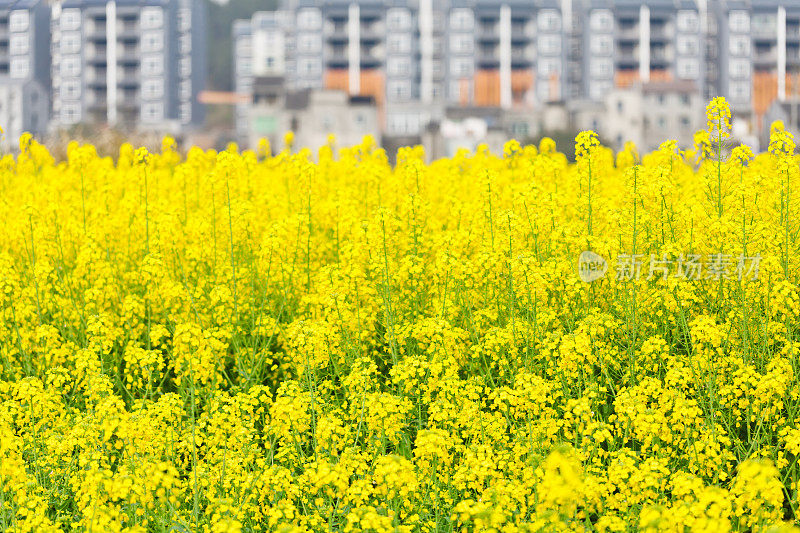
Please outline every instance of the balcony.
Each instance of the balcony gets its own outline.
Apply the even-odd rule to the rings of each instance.
[[[751,25],[751,35],[754,40],[770,40],[774,41],[776,39],[777,31],[777,21],[770,24],[760,24],[753,22]],[[787,27],[787,36],[790,34]]]
[[[499,43],[500,37],[499,32],[494,30],[485,31],[479,32],[478,37],[478,42],[484,44],[484,43],[489,44]]]
[[[616,37],[617,41],[622,42],[631,42],[638,41],[640,36],[638,27],[620,27],[616,33]]]
[[[639,60],[638,53],[634,51],[635,52],[619,53],[616,56],[616,62],[618,67],[623,69],[628,68],[638,68]]]
[[[123,46],[118,48],[117,55],[118,63],[122,65],[134,65],[139,63],[141,55],[138,46]]]
[[[665,26],[655,27],[656,28],[651,27],[650,34],[650,38],[651,42],[660,43],[664,43],[672,39],[669,29]]]
[[[105,113],[107,109],[107,94],[105,90],[100,91],[91,91],[88,96],[87,101],[87,107],[90,112],[101,112]]]
[[[378,68],[383,64],[382,60],[375,54],[365,53],[361,52],[360,62],[361,68],[367,69],[374,68]]]
[[[139,87],[139,75],[138,70],[130,69],[123,69],[122,71],[118,71],[118,87],[128,88]]]
[[[755,67],[768,67],[773,66],[777,64],[777,50],[772,50],[768,52],[759,53],[755,53],[753,57],[753,63]]]
[[[377,24],[373,24],[368,27],[362,27],[360,30],[360,38],[362,43],[376,44],[384,39],[385,35],[385,29],[383,29],[381,25]]]
[[[138,38],[140,31],[139,25],[135,20],[118,21],[116,29],[118,38],[123,39]]]
[[[528,43],[532,41],[533,37],[525,29],[521,29],[517,30],[512,29],[511,38],[511,43],[514,45],[523,45]]]
[[[106,49],[97,50],[90,54],[87,54],[87,64],[95,66],[105,66],[107,63]]]
[[[477,60],[478,68],[483,69],[490,69],[499,67],[499,58],[495,54],[491,52],[482,51],[478,53]]]
[[[105,24],[101,26],[97,26],[91,27],[87,30],[86,34],[86,38],[89,42],[96,43],[106,43],[107,39]]]
[[[335,55],[327,58],[326,63],[326,67],[332,69],[344,69],[348,68],[349,64],[348,59],[346,55]]]
[[[326,38],[329,43],[334,44],[342,44],[347,43],[348,39],[348,33],[345,28],[340,29],[336,28],[329,33]]]

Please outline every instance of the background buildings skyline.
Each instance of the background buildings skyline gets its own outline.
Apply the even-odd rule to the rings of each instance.
[[[6,144],[25,129],[39,135],[79,125],[100,126],[183,136],[204,129],[207,102],[228,103],[234,119],[233,138],[250,147],[262,136],[277,142],[287,124],[313,131],[344,124],[331,102],[341,109],[358,109],[348,132],[360,126],[389,146],[419,142],[437,132],[500,130],[501,135],[529,139],[554,129],[566,131],[593,124],[614,145],[629,139],[645,143],[650,130],[673,130],[685,142],[702,118],[702,102],[721,94],[732,104],[735,137],[756,147],[768,125],[767,119],[782,113],[792,119],[791,107],[800,94],[800,2],[784,0],[459,0],[282,0],[275,10],[259,11],[230,25],[230,36],[210,32],[205,0],[0,0],[0,120],[6,120]],[[231,81],[209,77],[209,47],[231,40]],[[234,93],[215,101],[205,90],[230,84]],[[316,123],[299,125],[298,109],[287,108],[286,103],[308,102],[303,117]],[[326,112],[312,107],[324,103]],[[438,145],[457,145],[456,139]],[[475,119],[484,123],[475,130]]]

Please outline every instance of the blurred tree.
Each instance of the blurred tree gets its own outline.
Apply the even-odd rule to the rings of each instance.
[[[279,0],[230,0],[224,4],[209,0],[205,0],[208,8],[208,63],[209,71],[207,89],[228,91],[232,90],[232,40],[231,35],[233,21],[237,19],[248,19],[255,11],[266,11],[276,9]]]

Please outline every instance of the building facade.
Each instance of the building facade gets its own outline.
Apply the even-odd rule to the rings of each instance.
[[[366,134],[380,140],[377,106],[371,97],[351,96],[340,90],[307,88],[287,91],[282,76],[256,76],[253,83],[253,103],[249,111],[249,122],[248,141],[250,146],[256,146],[260,139],[268,139],[274,153],[282,147],[284,132],[291,130],[295,133],[294,142],[296,146],[307,147],[315,151],[328,143],[328,134],[335,133],[338,146],[358,145]]]
[[[49,8],[45,0],[0,0],[0,126],[5,129],[2,144],[5,149],[16,144],[21,133],[28,131],[34,134],[41,134],[47,131],[50,101],[49,89],[50,85],[50,39]]]
[[[126,128],[140,128],[172,132],[203,123],[203,111],[196,98],[205,81],[205,16],[201,0],[62,0],[52,6],[52,72],[53,114],[55,127],[68,127],[79,123],[102,124]]]
[[[704,111],[705,102],[702,98],[695,84],[690,81],[652,81],[645,83],[636,82],[633,86],[623,89],[613,89],[606,95],[603,118],[596,129],[601,136],[615,149],[620,150],[628,140],[634,142],[641,152],[647,152],[657,149],[664,140],[671,139],[681,139],[706,126]]]
[[[0,138],[0,147],[4,152],[16,149],[21,135],[26,132],[30,133],[36,136],[46,132],[47,126],[49,102],[47,89],[34,79],[14,79],[3,75],[0,79],[0,123],[4,130]]]
[[[722,94],[731,102],[736,130],[742,136],[755,135],[771,102],[797,93],[800,86],[800,3],[785,0],[284,0],[279,11],[269,15],[268,30],[263,29],[265,13],[235,24],[234,33],[252,39],[260,31],[272,44],[274,74],[284,76],[288,89],[324,88],[373,97],[378,105],[385,135],[418,136],[428,124],[442,119],[447,106],[475,106],[519,109],[566,101],[604,102],[609,92],[649,83],[690,82],[703,100]],[[261,63],[253,56],[236,52],[236,88],[247,93],[248,67]],[[252,52],[265,48],[251,45]]]

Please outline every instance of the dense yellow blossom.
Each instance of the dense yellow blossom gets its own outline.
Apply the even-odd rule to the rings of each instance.
[[[70,144],[66,161],[57,161],[28,134],[21,139],[21,153],[0,158],[0,529],[15,532],[54,531],[399,531],[794,531],[800,509],[800,392],[797,361],[800,338],[800,171],[793,137],[777,122],[765,154],[729,145],[731,112],[723,98],[708,106],[708,126],[685,152],[668,139],[654,153],[642,154],[631,143],[615,155],[591,131],[578,134],[574,165],[546,138],[536,148],[511,140],[495,155],[484,146],[427,164],[421,147],[402,148],[393,167],[372,139],[338,150],[333,138],[316,154],[295,146],[289,133],[279,154],[264,141],[255,152],[190,150],[183,156],[169,137],[156,152],[124,144],[116,158],[100,157],[94,147]]]

